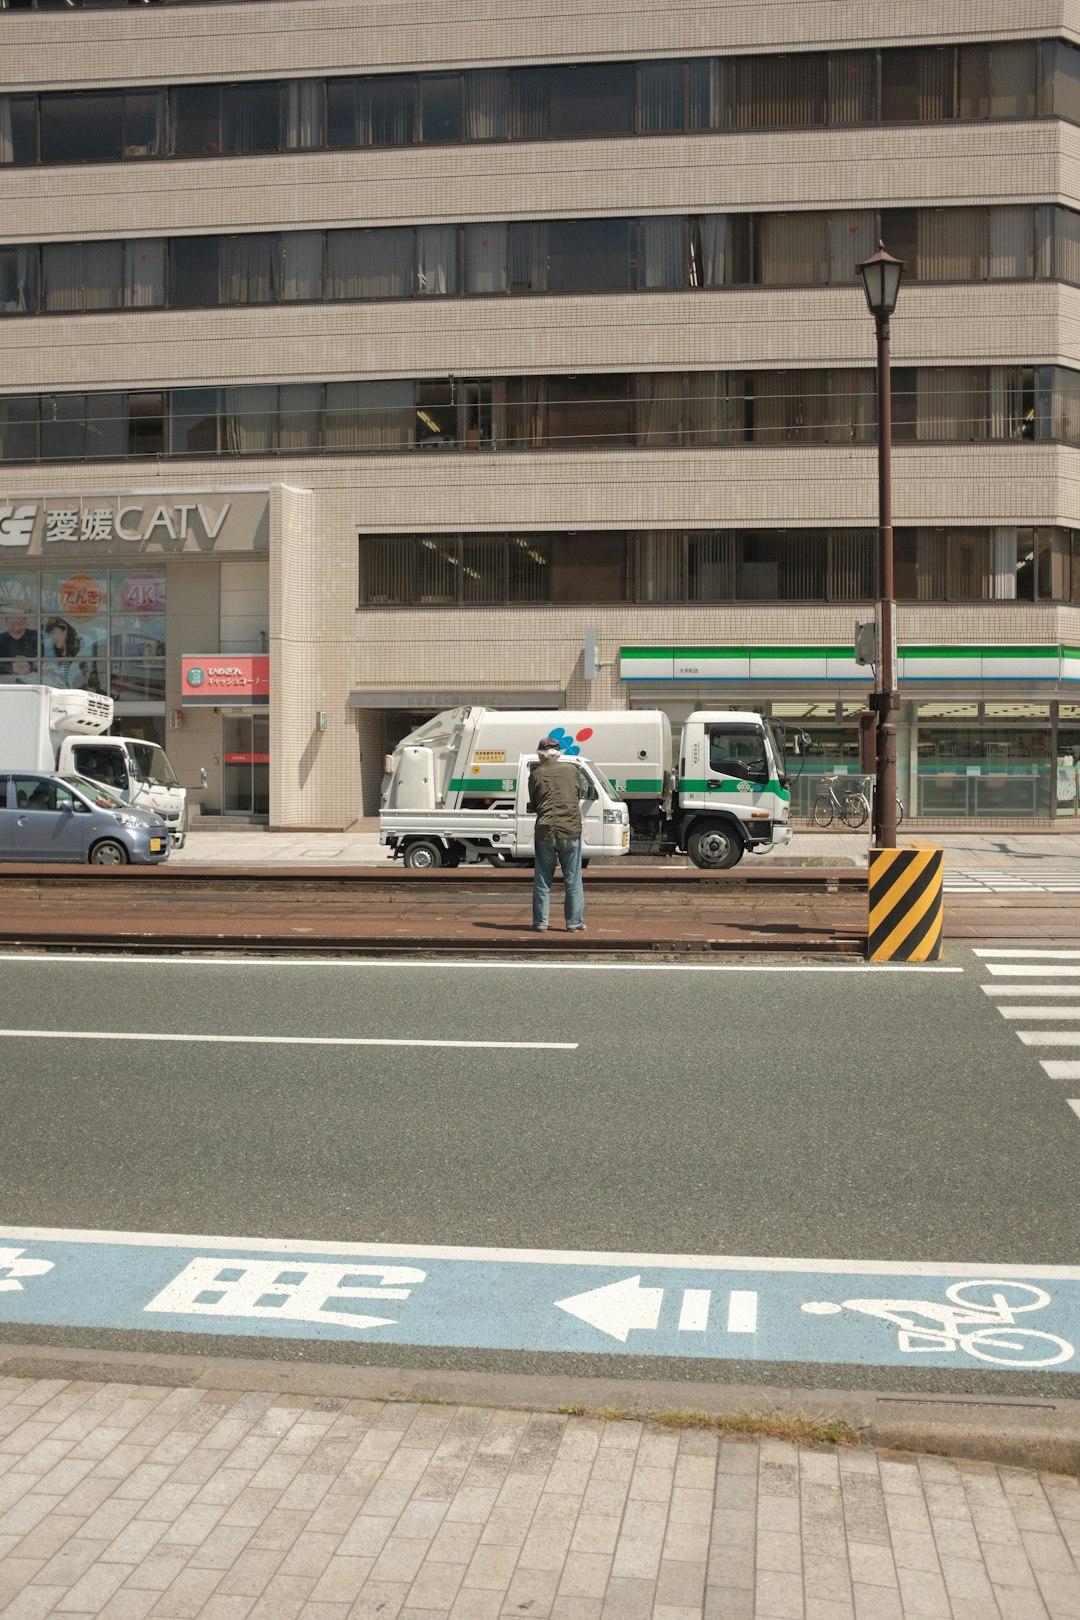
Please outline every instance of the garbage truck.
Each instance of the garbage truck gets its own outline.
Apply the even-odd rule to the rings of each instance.
[[[510,798],[488,805],[449,809],[430,806],[385,808],[380,814],[380,840],[411,869],[426,870],[485,860],[495,865],[533,860],[535,851],[535,815],[529,808],[529,773],[539,758],[533,751],[514,761],[514,789]],[[561,755],[559,764],[576,773],[582,816],[582,864],[594,857],[623,856],[629,848],[629,820],[627,806],[621,803],[602,774],[585,757]],[[423,792],[413,796],[425,799]]]
[[[171,844],[180,848],[185,843],[187,823],[186,789],[180,785],[168,757],[159,745],[137,738],[104,734],[113,721],[114,707],[111,697],[83,689],[65,689],[18,683],[0,685],[0,770],[35,770],[82,776],[108,787],[131,806],[152,812],[167,823]]]
[[[790,796],[782,732],[756,712],[729,710],[695,711],[683,725],[677,771],[673,768],[671,723],[661,710],[588,711],[500,710],[466,705],[437,714],[406,736],[384,762],[380,827],[389,813],[413,808],[441,814],[512,805],[517,787],[518,760],[544,736],[555,736],[567,757],[588,756],[612,785],[630,813],[630,854],[687,855],[700,868],[725,869],[735,865],[747,850],[758,854],[790,842]]]

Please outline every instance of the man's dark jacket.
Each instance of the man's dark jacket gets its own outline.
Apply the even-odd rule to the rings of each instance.
[[[547,842],[562,838],[581,838],[582,824],[580,808],[580,788],[577,768],[573,763],[556,758],[550,761],[542,761],[532,770],[529,792],[529,807],[537,813],[536,836]]]

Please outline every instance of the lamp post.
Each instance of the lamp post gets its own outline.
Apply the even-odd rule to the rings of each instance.
[[[904,264],[888,253],[881,242],[877,253],[857,266],[877,332],[877,416],[879,536],[878,631],[879,637],[876,688],[872,703],[877,713],[876,764],[873,829],[876,848],[895,848],[897,843],[897,764],[896,731],[893,715],[897,705],[897,683],[891,476],[892,412],[890,372],[890,318],[895,307]]]

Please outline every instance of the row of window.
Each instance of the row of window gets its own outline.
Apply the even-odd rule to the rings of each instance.
[[[362,536],[359,541],[359,605],[366,607],[620,603],[806,602],[869,601],[877,597],[878,532],[867,530],[791,530],[778,533],[710,530],[535,534]],[[1080,601],[1080,532],[1057,528],[1006,528],[984,529],[897,529],[894,536],[896,597],[900,600],[926,602],[1009,600]]]
[[[1060,117],[1080,122],[1080,51],[1066,41],[1021,42],[722,58],[710,57],[529,67],[488,67],[450,72],[159,86],[127,89],[0,95],[0,164],[68,163],[267,152],[689,132],[796,128],[960,119]]]
[[[314,301],[623,291],[757,285],[849,284],[880,238],[905,262],[908,277],[922,281],[1053,278],[1080,285],[1080,213],[1051,204],[948,209],[835,210],[827,213],[666,216],[449,224],[233,235],[0,245],[0,314],[25,314],[161,307],[185,308]]]
[[[876,435],[875,372],[848,368],[828,371],[690,372],[250,385],[120,393],[62,393],[0,397],[0,461],[52,461],[160,456],[431,450],[725,448],[745,445],[873,443]],[[1050,367],[896,368],[893,373],[893,431],[896,442],[1040,439],[1080,444],[1080,372]]]

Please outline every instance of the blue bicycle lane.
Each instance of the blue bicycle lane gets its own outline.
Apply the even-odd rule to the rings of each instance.
[[[0,1323],[13,1327],[103,1329],[449,1348],[872,1367],[1032,1369],[1075,1374],[1080,1370],[1080,1267],[651,1255],[374,1244],[0,1227]]]

